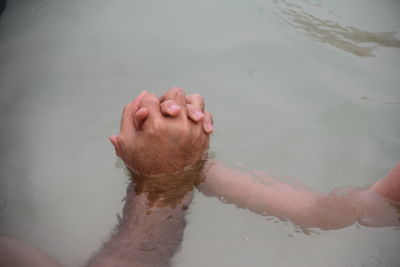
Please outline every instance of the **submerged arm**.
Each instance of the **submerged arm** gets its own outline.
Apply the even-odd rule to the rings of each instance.
[[[93,267],[128,267],[169,266],[169,261],[179,247],[183,237],[185,211],[191,200],[193,187],[198,181],[200,172],[203,166],[203,158],[208,149],[209,137],[202,124],[189,121],[185,95],[182,89],[172,88],[162,97],[167,101],[174,101],[182,111],[173,117],[164,117],[161,112],[159,98],[152,94],[144,92],[124,108],[121,124],[120,134],[110,138],[118,156],[123,160],[126,166],[131,173],[134,184],[129,185],[122,217],[113,236],[91,260],[88,266]]]
[[[376,192],[386,198],[396,202],[400,202],[400,161],[392,170],[389,174],[372,185],[371,184],[370,189]]]
[[[179,200],[174,206],[160,206],[160,203],[150,203],[147,193],[137,195],[134,191],[134,185],[130,184],[128,187],[125,205],[123,209],[123,215],[111,240],[107,242],[96,256],[89,263],[88,267],[101,267],[105,266],[122,267],[128,266],[132,267],[159,266],[169,266],[169,260],[176,252],[183,238],[183,233],[185,226],[185,211],[191,200],[191,192],[188,192],[183,199]]]
[[[383,194],[374,187],[380,188],[384,193],[383,185],[392,189],[399,180],[400,176],[394,177],[389,175],[382,180],[382,184],[378,183],[370,188],[338,188],[327,194],[314,191],[304,186],[298,185],[291,185],[272,178],[262,172],[244,172],[229,168],[220,162],[209,164],[206,170],[204,183],[199,185],[199,190],[209,195],[223,197],[225,201],[233,203],[241,207],[263,215],[272,215],[284,220],[288,219],[297,225],[304,228],[313,227],[324,229],[336,229],[345,227],[357,222],[366,226],[377,226],[400,225],[398,209],[393,208],[396,204],[389,202],[386,198],[390,196],[399,196],[400,191]],[[396,197],[389,200],[397,201]]]

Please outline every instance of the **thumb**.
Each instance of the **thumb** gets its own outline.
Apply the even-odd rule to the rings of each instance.
[[[141,130],[143,124],[147,118],[149,114],[149,112],[148,108],[142,107],[144,108],[141,108],[135,113],[134,118],[134,124],[135,128],[137,131]]]
[[[115,149],[116,154],[120,157],[121,153],[121,150],[119,140],[119,136],[115,135],[113,135],[109,137],[110,142],[111,142]]]

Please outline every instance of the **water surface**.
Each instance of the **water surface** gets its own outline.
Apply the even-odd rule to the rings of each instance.
[[[365,186],[383,176],[400,158],[400,18],[400,2],[392,0],[301,0],[237,0],[202,0],[139,1],[71,0],[59,1],[37,0],[11,0],[0,21],[0,115],[2,126],[0,143],[2,154],[0,164],[0,233],[15,237],[41,248],[68,266],[81,266],[108,237],[117,220],[116,215],[121,209],[127,179],[106,137],[117,132],[121,108],[144,88],[160,94],[173,85],[184,87],[187,93],[199,93],[205,96],[208,108],[214,115],[216,129],[211,149],[219,160],[231,163],[239,161],[251,169],[257,168],[279,176],[294,177],[313,188],[326,192],[341,186]],[[182,249],[174,259],[174,266],[399,266],[400,231],[390,227],[373,229],[355,226],[335,231],[321,231],[308,235],[298,232],[292,225],[257,215],[197,194],[191,207]]]

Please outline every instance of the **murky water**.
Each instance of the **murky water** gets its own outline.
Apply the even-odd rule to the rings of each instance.
[[[0,20],[0,114],[1,119],[0,206],[0,233],[15,237],[41,248],[68,266],[81,266],[108,236],[116,222],[127,180],[106,137],[117,132],[121,108],[144,88],[160,94],[173,85],[181,86],[189,93],[197,92],[205,96],[209,110],[214,114],[216,130],[211,148],[217,158],[226,162],[241,162],[248,167],[260,169],[276,175],[295,177],[309,186],[324,192],[343,185],[360,186],[369,184],[383,176],[400,158],[400,2],[393,0],[297,0],[239,0],[107,1],[103,0],[61,1],[37,0],[10,0]],[[218,200],[197,194],[191,207],[182,250],[174,257],[176,266],[399,266],[400,231],[390,227],[373,229],[355,226],[344,229],[304,235],[289,224],[241,210]]]

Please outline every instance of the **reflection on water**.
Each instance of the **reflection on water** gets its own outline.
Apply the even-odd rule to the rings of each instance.
[[[361,97],[360,98],[360,99],[373,103],[375,103],[387,105],[400,105],[400,102],[382,102],[374,100],[365,96]]]
[[[376,46],[399,48],[400,46],[400,39],[396,39],[397,32],[393,31],[387,32],[369,32],[350,26],[343,26],[336,22],[329,20],[321,19],[306,12],[302,6],[297,4],[289,3],[285,0],[273,0],[275,3],[285,22],[291,26],[302,31],[311,38],[318,41],[329,44],[357,56],[363,57],[374,56],[373,52]],[[316,8],[322,8],[323,6],[320,1],[317,3],[311,3],[308,1],[302,1]]]

